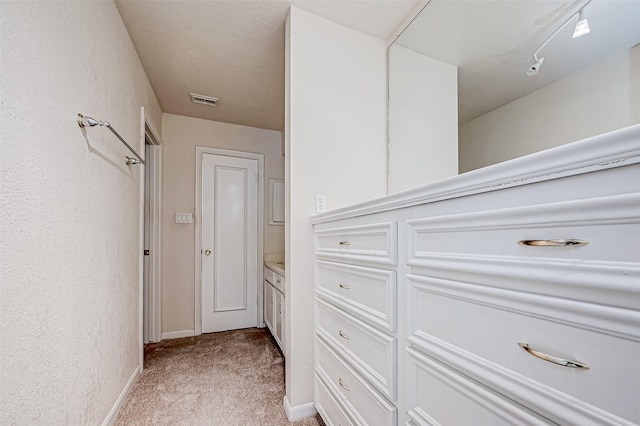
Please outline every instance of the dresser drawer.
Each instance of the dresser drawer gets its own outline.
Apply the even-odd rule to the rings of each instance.
[[[316,254],[320,258],[345,262],[358,262],[385,265],[397,265],[397,222],[391,222],[374,224],[348,227],[333,228],[316,231]]]
[[[317,290],[320,297],[328,299],[368,323],[377,325],[387,331],[396,332],[396,272],[392,271],[368,268],[321,261],[317,261]]]
[[[275,281],[275,276],[276,274],[270,269],[266,267],[264,267],[264,279],[273,285],[274,285]]]
[[[577,261],[591,260],[596,261],[640,262],[640,251],[637,247],[637,240],[640,233],[640,194],[625,194],[591,199],[476,212],[409,220],[410,265],[429,267],[428,259],[435,254],[476,255],[486,257],[498,256],[519,257],[534,260],[544,258]]]
[[[273,276],[274,282],[272,283],[276,289],[278,289],[280,292],[285,293],[285,279],[281,275],[274,273]]]
[[[439,358],[435,350],[439,342],[445,342],[467,354],[461,365],[477,357],[480,363],[507,369],[522,383],[536,383],[554,390],[569,405],[578,406],[580,401],[629,421],[640,423],[640,406],[637,399],[640,392],[640,311],[632,310],[530,294],[458,282],[409,275],[409,298],[412,302],[409,324],[409,341],[423,352]],[[590,368],[572,368],[543,360],[525,351],[518,343],[526,344],[533,350],[556,357],[558,362],[563,359],[586,364]],[[542,405],[535,410],[554,420],[554,413],[545,413],[546,405]],[[517,401],[521,397],[503,390],[511,398]],[[609,424],[621,424],[624,422],[613,419]],[[494,383],[499,386],[503,379],[496,379]],[[443,362],[451,356],[442,356]]]
[[[281,292],[284,293],[285,291],[285,278],[278,274],[274,272],[270,269],[265,267],[264,269],[265,279]]]
[[[354,417],[369,425],[384,425],[391,426],[397,424],[395,407],[382,397],[339,357],[336,353],[331,350],[321,338],[316,338],[316,361],[318,374],[324,377],[332,386],[335,392],[354,413]]]
[[[395,401],[397,380],[396,373],[397,340],[372,328],[361,321],[342,312],[333,306],[316,298],[317,303],[316,316],[317,332],[326,340],[329,345],[348,361],[353,368],[372,384],[384,395]]]
[[[448,426],[467,425],[484,426],[531,425],[549,425],[553,423],[482,385],[469,379],[441,363],[414,350],[408,348],[408,372],[407,376],[409,393],[408,408],[409,424],[429,426],[437,425]]]
[[[328,388],[321,378],[316,375],[315,380],[315,405],[322,418],[328,426],[346,426],[356,424],[351,420],[337,401],[336,398]]]

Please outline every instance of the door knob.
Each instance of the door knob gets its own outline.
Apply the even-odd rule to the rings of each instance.
[[[211,249],[205,249],[204,254],[208,256],[209,255],[213,252],[212,251]]]

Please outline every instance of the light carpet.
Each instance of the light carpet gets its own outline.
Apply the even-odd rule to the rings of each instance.
[[[325,425],[318,415],[295,422],[288,422],[282,403],[285,392],[284,385],[284,360],[267,330],[254,328],[216,333],[149,344],[145,348],[145,368],[118,415],[115,425],[289,425],[306,426]]]

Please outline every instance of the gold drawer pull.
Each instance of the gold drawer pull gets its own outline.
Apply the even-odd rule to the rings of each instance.
[[[349,338],[351,337],[347,334],[342,332],[344,331],[340,330],[339,331],[339,335],[343,338],[347,340],[351,339]]]
[[[340,288],[345,289],[350,289],[350,286],[346,284],[340,283],[339,286]]]
[[[349,246],[350,244],[350,242],[346,241],[340,241],[339,244],[341,246]]]
[[[341,377],[340,379],[339,377],[339,383],[342,388],[348,391],[350,390],[350,387],[349,386],[344,384]]]
[[[546,240],[519,240],[518,244],[526,246],[552,246],[556,247],[579,246],[584,246],[588,244],[588,241],[584,240],[574,239],[550,239]]]
[[[560,358],[547,354],[532,349],[527,343],[519,342],[518,341],[518,345],[530,354],[536,357],[549,362],[566,367],[573,368],[590,369],[590,367],[582,362]]]

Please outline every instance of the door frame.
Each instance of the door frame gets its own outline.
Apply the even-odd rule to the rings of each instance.
[[[264,231],[264,154],[215,148],[196,146],[196,186],[195,190],[196,200],[195,219],[195,244],[194,253],[195,257],[194,308],[194,335],[202,335],[202,261],[201,252],[202,238],[201,233],[202,201],[202,160],[204,154],[208,154],[257,160],[258,167],[257,234],[257,286],[258,300],[256,324],[261,326],[263,314],[263,272],[262,263],[264,259],[264,247],[263,243]]]
[[[144,294],[144,238],[145,224],[144,220],[145,170],[140,168],[140,269],[139,278],[140,284],[139,295],[139,328],[141,349],[140,354],[140,365],[143,366],[145,337],[144,336],[145,310],[145,302],[147,311],[148,333],[147,340],[154,342],[162,341],[162,280],[161,276],[162,248],[162,164],[163,142],[159,133],[146,115],[144,105],[141,109],[140,132],[140,148],[145,149],[146,140],[149,140],[151,157],[143,167],[150,167],[150,221],[149,225],[150,231],[150,252],[148,268],[149,280],[149,294],[145,301]]]

